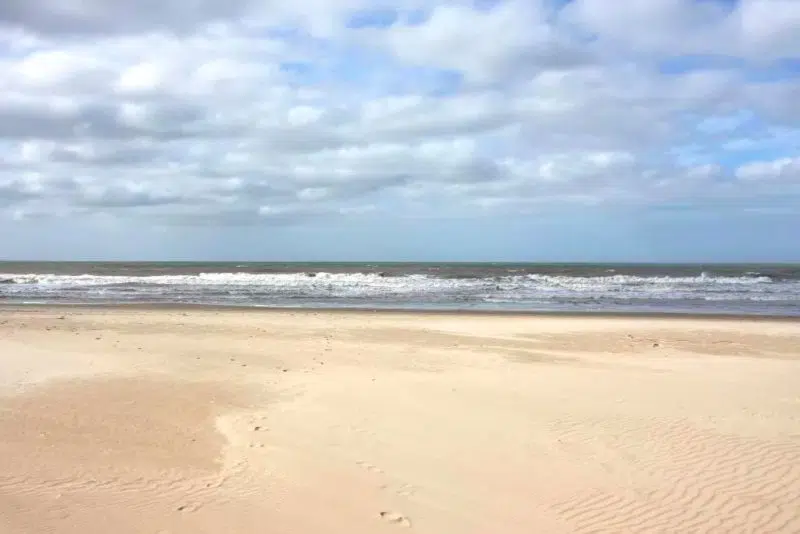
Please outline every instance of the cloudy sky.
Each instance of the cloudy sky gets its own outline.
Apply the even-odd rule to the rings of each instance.
[[[518,260],[671,261],[800,260],[800,0],[3,0],[0,4],[0,257],[11,259]]]

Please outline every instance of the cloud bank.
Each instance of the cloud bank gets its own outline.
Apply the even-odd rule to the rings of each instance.
[[[169,227],[322,224],[329,220],[367,218],[394,220],[527,216],[559,209],[735,209],[796,213],[800,205],[800,2],[792,0],[570,0],[533,0],[420,2],[411,0],[316,0],[308,2],[277,0],[107,0],[44,2],[8,0],[0,4],[0,218],[18,225],[45,219]]]

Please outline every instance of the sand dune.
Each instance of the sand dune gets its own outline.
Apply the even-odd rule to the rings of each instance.
[[[798,533],[800,523],[800,321],[375,313],[93,308],[7,308],[0,310],[0,526],[2,534],[77,533],[368,533],[381,532],[460,533]]]

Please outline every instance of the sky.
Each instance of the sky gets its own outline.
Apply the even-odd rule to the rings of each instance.
[[[0,1],[0,259],[105,260],[708,261],[800,261],[800,0],[39,0]]]

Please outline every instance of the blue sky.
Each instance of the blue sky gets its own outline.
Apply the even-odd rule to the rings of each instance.
[[[45,11],[39,3],[0,5],[0,257],[11,259],[468,260],[551,261],[800,261],[800,2],[788,0],[569,0],[503,0],[420,2],[414,0],[214,1],[164,0],[156,11],[143,11],[134,0],[115,0],[99,6],[67,0]]]

